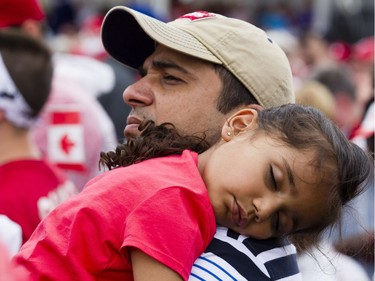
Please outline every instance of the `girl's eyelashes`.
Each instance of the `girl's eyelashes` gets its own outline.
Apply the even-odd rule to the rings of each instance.
[[[273,168],[271,164],[270,167],[269,171],[271,184],[274,190],[278,190],[277,183],[275,178]]]

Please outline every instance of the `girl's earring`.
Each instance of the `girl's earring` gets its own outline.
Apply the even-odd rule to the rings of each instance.
[[[228,134],[226,135],[231,136],[231,132],[230,131],[226,133]]]

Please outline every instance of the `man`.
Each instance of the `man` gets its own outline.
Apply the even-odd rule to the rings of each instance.
[[[139,70],[142,78],[126,89],[123,95],[125,102],[132,107],[124,133],[128,139],[139,136],[138,126],[144,119],[152,119],[158,124],[171,121],[183,133],[202,135],[212,144],[220,137],[221,127],[231,114],[250,105],[257,107],[267,107],[294,102],[291,70],[286,56],[276,44],[261,30],[243,21],[207,12],[197,12],[185,15],[176,20],[166,24],[125,7],[115,7],[107,13],[102,28],[102,40],[105,48],[115,59],[128,66]],[[194,264],[190,278],[192,280],[301,280],[296,261],[296,250],[289,242],[272,240],[260,241],[245,237],[225,228],[218,227],[215,237],[205,252]]]

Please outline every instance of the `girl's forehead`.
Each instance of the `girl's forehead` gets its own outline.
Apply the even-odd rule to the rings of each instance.
[[[314,186],[317,188],[322,185],[326,184],[329,181],[331,181],[333,167],[330,167],[329,163],[320,161],[317,157],[317,153],[314,149],[304,150],[298,150],[294,149],[295,153],[295,157],[292,161],[292,168],[296,178],[305,183],[310,184],[313,188]]]

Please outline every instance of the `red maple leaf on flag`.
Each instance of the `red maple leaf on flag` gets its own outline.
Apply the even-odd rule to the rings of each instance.
[[[75,143],[70,140],[68,135],[66,134],[64,134],[60,141],[60,146],[63,152],[64,150],[65,154],[69,154],[71,150],[75,145]]]

